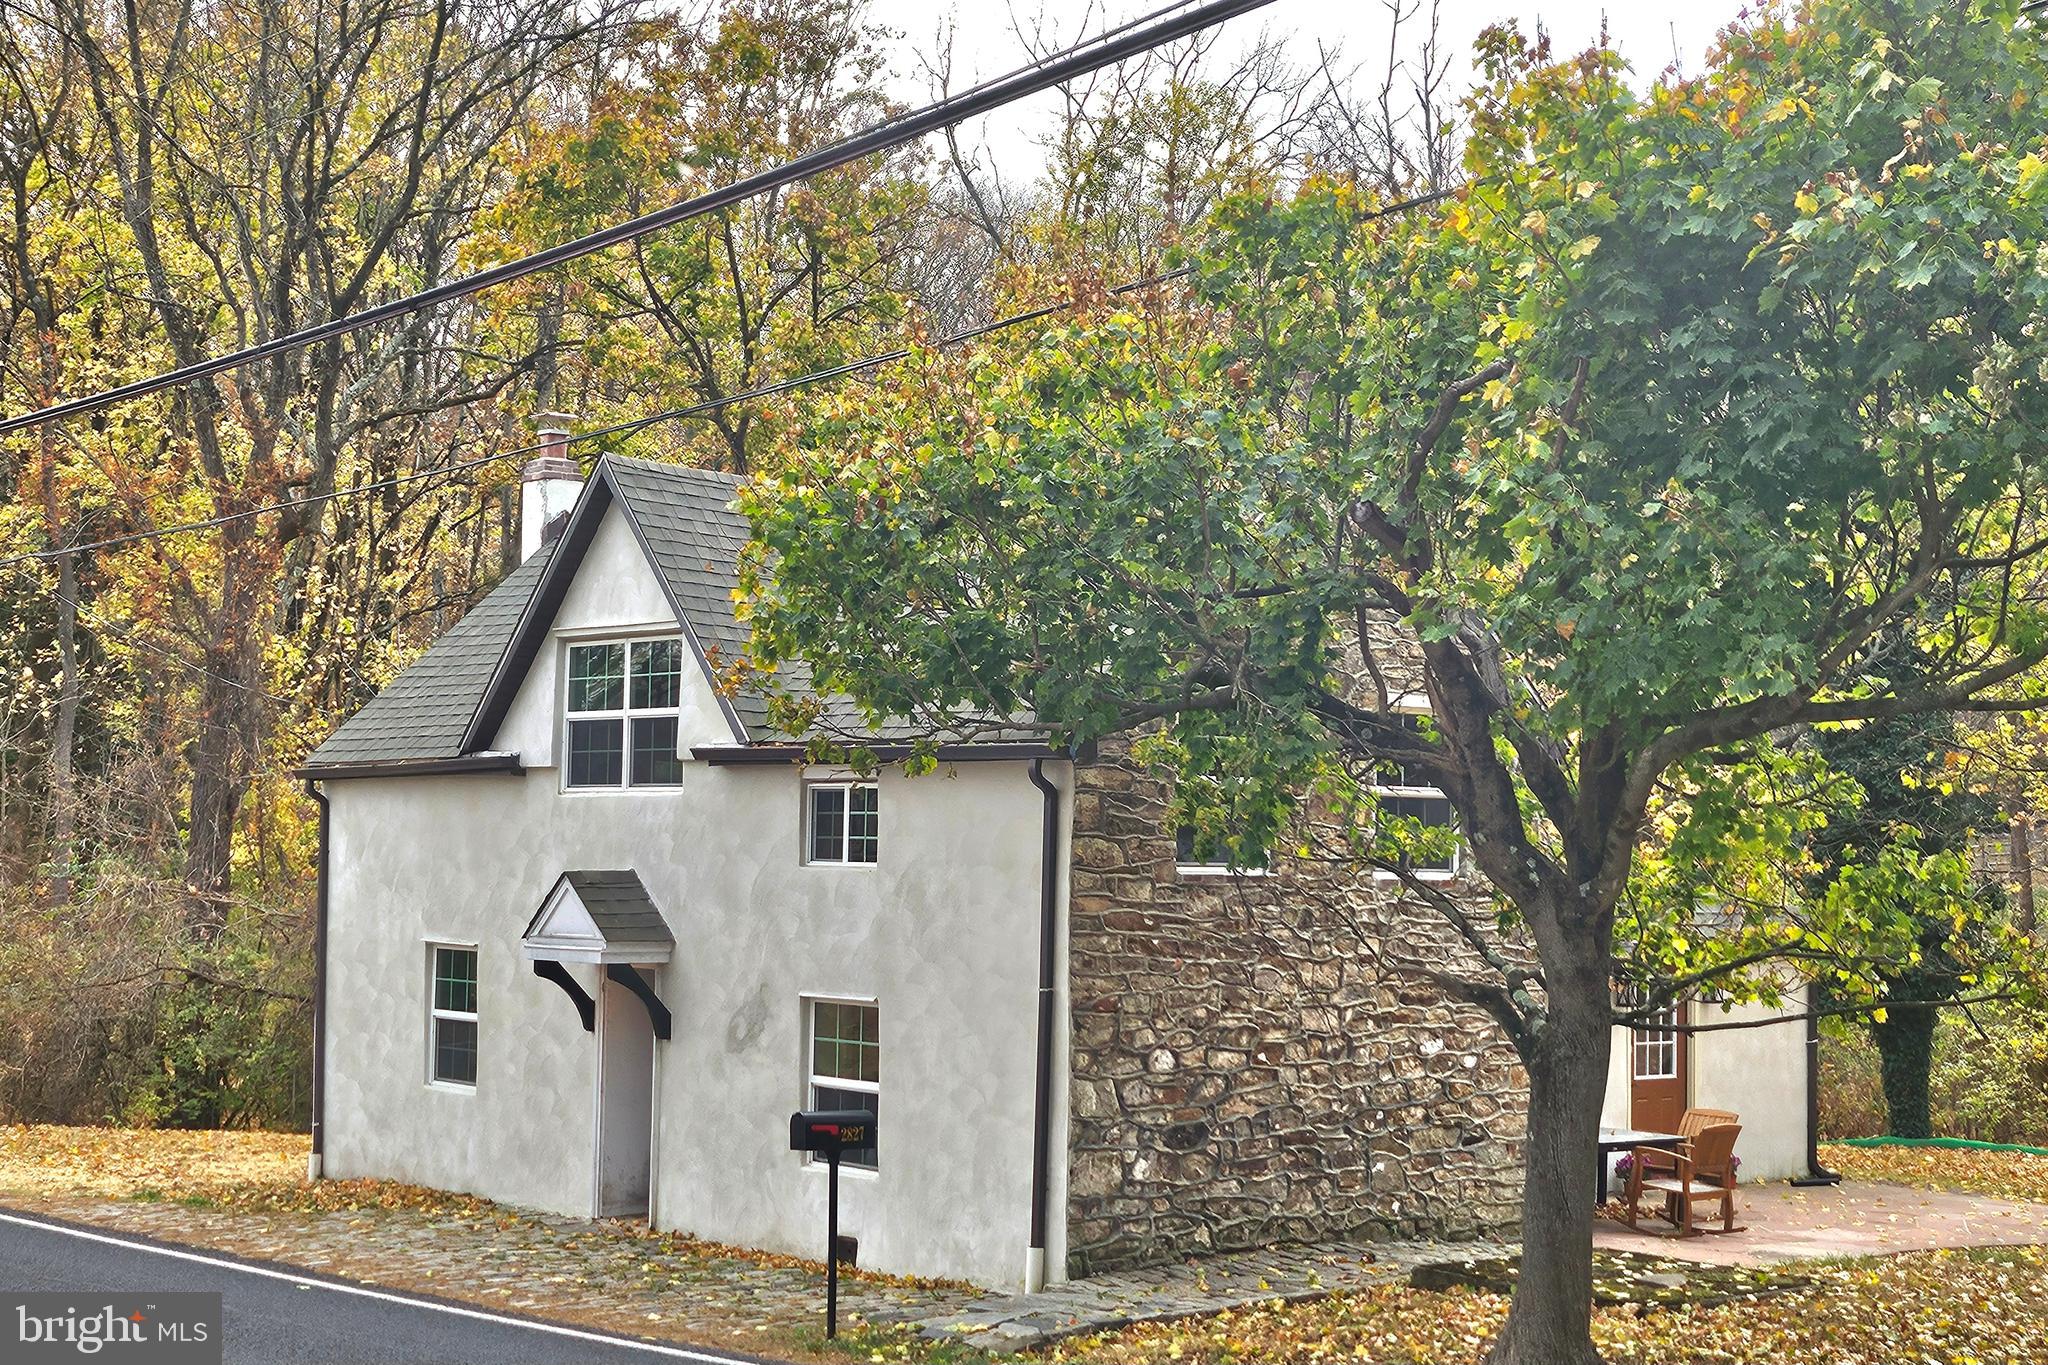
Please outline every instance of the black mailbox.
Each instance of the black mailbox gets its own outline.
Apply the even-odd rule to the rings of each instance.
[[[864,1109],[799,1111],[790,1116],[790,1149],[823,1157],[829,1168],[828,1216],[826,1247],[827,1289],[826,1337],[836,1337],[836,1310],[839,1252],[838,1219],[838,1198],[840,1163],[844,1154],[875,1147],[875,1116]]]
[[[830,1157],[875,1145],[875,1116],[866,1110],[798,1111],[791,1116],[790,1150]]]

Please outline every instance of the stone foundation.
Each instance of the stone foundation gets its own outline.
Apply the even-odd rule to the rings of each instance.
[[[1470,1237],[1512,1226],[1519,1210],[1526,1081],[1512,1050],[1485,1015],[1380,962],[1374,941],[1435,942],[1442,927],[1428,907],[1406,904],[1353,873],[1281,858],[1269,875],[1238,878],[1182,874],[1176,868],[1164,783],[1126,762],[1122,745],[1105,745],[1099,760],[1077,770],[1070,947],[1073,1012],[1068,1268],[1075,1275],[1206,1252],[1345,1237]]]

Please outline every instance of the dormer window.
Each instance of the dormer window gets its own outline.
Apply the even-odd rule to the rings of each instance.
[[[1456,876],[1459,869],[1459,846],[1455,841],[1435,834],[1438,829],[1449,831],[1456,828],[1455,812],[1449,800],[1418,766],[1391,760],[1380,762],[1373,791],[1382,820],[1403,820],[1420,826],[1428,846],[1409,853],[1410,869],[1425,879],[1444,879]],[[1420,735],[1426,726],[1427,714],[1411,708],[1394,718],[1405,729]]]
[[[570,645],[568,652],[568,683],[565,701],[567,786],[576,789],[673,786],[682,780],[678,749],[682,656],[680,637]]]

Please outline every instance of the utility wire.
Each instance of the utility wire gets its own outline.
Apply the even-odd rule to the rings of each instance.
[[[51,405],[0,421],[0,436],[202,379],[221,372],[330,340],[553,267],[691,219],[729,208],[758,194],[780,188],[970,118],[1272,3],[1268,0],[1212,0],[1189,8],[1191,0],[1176,3],[954,96],[947,96],[838,142],[699,195],[544,250],[342,317],[95,394]]]
[[[421,470],[188,522],[0,558],[0,568],[38,562],[206,530],[272,513],[373,493],[418,482],[444,478],[517,457],[553,450],[555,443],[541,442],[494,452],[489,455],[433,469]],[[653,425],[705,415],[743,402],[774,396],[900,361],[914,353],[912,347],[899,347],[836,366],[780,380],[712,400],[674,408],[568,436],[565,443],[573,446],[637,432]],[[1073,308],[1071,297],[948,334],[925,344],[935,349],[947,349]],[[1391,203],[1365,216],[1368,221],[1393,216],[1439,203],[1468,187],[1468,182]],[[1180,267],[1123,283],[1106,291],[1113,298],[1186,278],[1194,268]]]

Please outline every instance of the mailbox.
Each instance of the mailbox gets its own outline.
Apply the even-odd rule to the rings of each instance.
[[[832,1158],[875,1145],[875,1116],[866,1110],[819,1110],[795,1112],[791,1117],[790,1150]]]
[[[826,1336],[835,1338],[839,1251],[838,1220],[838,1195],[841,1158],[847,1153],[875,1146],[875,1116],[864,1109],[797,1111],[790,1119],[790,1150],[822,1157],[829,1167],[829,1178],[826,1250],[827,1284]]]

